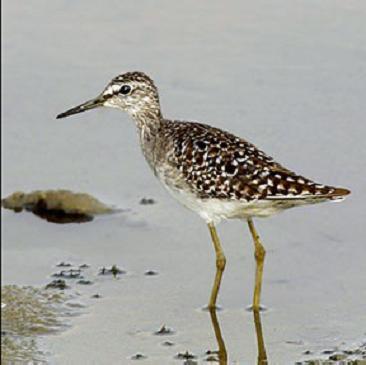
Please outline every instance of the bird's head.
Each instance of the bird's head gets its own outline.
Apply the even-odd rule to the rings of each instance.
[[[57,119],[66,117],[102,106],[116,108],[125,111],[133,117],[138,119],[143,117],[158,118],[161,116],[158,92],[153,80],[145,74],[141,72],[127,72],[112,79],[100,95],[93,99],[89,100],[58,115]]]

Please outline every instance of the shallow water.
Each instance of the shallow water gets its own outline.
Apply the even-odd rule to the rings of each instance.
[[[144,364],[177,364],[175,356],[188,350],[202,362],[208,349],[217,350],[216,339],[209,312],[200,310],[207,302],[214,274],[214,255],[205,224],[170,198],[151,174],[139,150],[134,125],[118,111],[102,110],[63,120],[54,120],[57,114],[98,94],[110,78],[126,70],[143,69],[155,79],[160,89],[163,112],[167,117],[205,121],[231,131],[252,141],[287,166],[321,182],[348,187],[353,194],[342,204],[328,204],[290,211],[270,219],[257,221],[257,226],[267,250],[262,301],[268,309],[261,316],[266,350],[271,364],[290,364],[308,358],[315,358],[327,349],[359,347],[365,338],[366,319],[365,244],[365,140],[366,7],[363,1],[283,1],[279,4],[243,1],[205,3],[160,1],[118,2],[77,1],[44,1],[33,3],[3,2],[3,161],[3,197],[15,191],[60,188],[89,193],[108,204],[129,210],[129,214],[106,216],[85,224],[58,225],[49,223],[29,214],[2,211],[3,243],[3,284],[44,286],[52,280],[51,273],[61,261],[89,265],[91,285],[73,284],[87,300],[88,313],[72,318],[71,329],[43,338],[50,364],[122,364],[137,363],[130,357],[140,353],[145,355]],[[252,297],[254,268],[253,249],[247,228],[243,222],[231,222],[220,225],[219,230],[228,262],[219,299],[223,310],[217,313],[230,364],[251,364],[256,362],[257,352],[253,315],[245,310]],[[99,269],[116,264],[128,273],[115,277],[98,275]],[[164,337],[153,335],[164,324],[175,333]],[[156,205],[139,205],[142,197],[155,198]],[[143,275],[148,270],[156,270],[158,275]],[[174,346],[163,346],[166,341],[174,342]],[[313,355],[302,355],[308,349]]]

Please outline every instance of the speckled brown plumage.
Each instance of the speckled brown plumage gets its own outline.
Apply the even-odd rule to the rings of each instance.
[[[346,192],[336,188],[315,183],[311,180],[297,174],[285,168],[252,144],[243,139],[224,131],[204,124],[175,121],[164,121],[163,128],[164,138],[173,140],[173,150],[168,152],[168,160],[182,175],[192,190],[202,199],[212,198],[251,201],[257,199],[291,198],[296,197],[304,198],[308,196],[327,196],[332,197]]]

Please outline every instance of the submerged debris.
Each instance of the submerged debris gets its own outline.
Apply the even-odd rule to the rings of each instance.
[[[67,286],[65,280],[61,279],[57,279],[55,280],[54,280],[45,286],[45,289],[58,289],[63,290],[69,288],[68,284]]]
[[[77,283],[81,285],[91,285],[94,283],[90,280],[82,279],[80,280],[78,280]]]
[[[171,328],[167,327],[164,324],[159,330],[154,332],[155,335],[171,335],[175,333]]]
[[[366,365],[366,343],[363,343],[358,347],[354,349],[348,349],[340,350],[339,348],[331,349],[326,349],[320,352],[319,358],[312,359],[306,360],[300,362],[296,362],[296,365],[334,365],[338,364],[351,365]],[[305,355],[314,354],[308,350],[302,354]]]
[[[205,361],[208,362],[219,362],[219,351],[217,350],[207,350],[205,353],[206,356]]]
[[[164,346],[170,347],[175,345],[173,342],[169,341],[165,341],[161,344]]]
[[[16,212],[20,212],[24,209],[32,212],[36,215],[51,222],[58,223],[79,223],[91,221],[95,215],[110,213],[114,210],[90,195],[85,193],[75,193],[68,190],[40,190],[29,193],[16,192],[7,197],[2,200],[2,207],[13,210]]]
[[[65,262],[63,262],[63,261],[59,263],[55,266],[58,267],[71,267],[72,265],[71,263]]]
[[[124,274],[127,272],[119,268],[115,265],[114,265],[110,268],[102,267],[99,271],[99,275],[112,275],[115,277],[119,274]]]
[[[179,353],[174,357],[177,359],[181,359],[188,360],[195,359],[196,357],[196,356],[190,353],[188,352],[190,351],[187,351],[183,353]]]
[[[145,197],[141,199],[139,203],[142,205],[152,205],[156,203],[154,199],[150,198],[145,198]]]
[[[71,269],[67,270],[63,270],[59,272],[52,274],[52,277],[56,277],[60,278],[61,277],[67,279],[82,279],[83,277],[81,274],[81,270],[79,269]]]
[[[304,352],[303,350],[303,355],[311,355],[312,353],[313,352],[309,350],[305,350]]]

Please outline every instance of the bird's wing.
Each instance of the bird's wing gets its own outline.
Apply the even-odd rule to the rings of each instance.
[[[212,198],[249,201],[262,199],[279,200],[290,199],[327,198],[331,199],[348,194],[349,190],[318,184],[285,168],[252,144],[243,139],[224,131],[201,123],[181,122],[172,122],[167,129],[174,148],[169,160],[181,173],[188,184],[197,195],[202,198]]]

